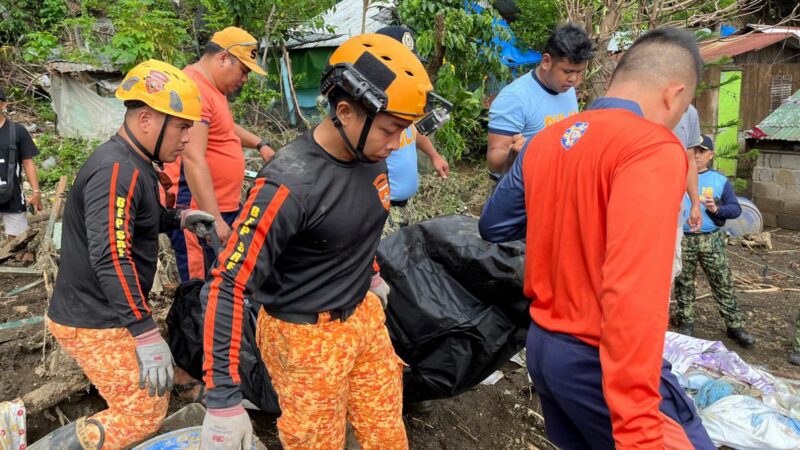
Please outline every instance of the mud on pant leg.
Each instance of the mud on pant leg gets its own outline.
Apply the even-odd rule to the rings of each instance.
[[[361,350],[348,377],[349,387],[348,416],[354,428],[357,439],[364,450],[408,450],[408,441],[402,417],[402,396],[403,384],[402,377],[403,363],[395,353],[385,323],[385,315],[379,299],[373,293],[369,293],[354,316],[348,322],[357,328]]]
[[[59,343],[70,356],[74,358],[90,381],[98,390],[107,403],[109,408],[90,417],[100,423],[103,427],[105,438],[103,450],[111,450],[122,449],[140,442],[156,432],[160,427],[166,415],[170,395],[150,397],[147,393],[147,389],[138,389],[138,366],[135,350],[135,341],[126,328],[102,329],[79,329],[58,324],[47,319],[47,326]],[[99,442],[100,435],[93,436],[90,431],[90,436],[95,442]]]
[[[688,324],[693,323],[694,317],[694,308],[696,300],[696,294],[695,281],[697,268],[698,252],[698,236],[694,235],[687,235],[683,237],[682,252],[682,272],[674,279],[673,295],[677,303],[676,317],[679,324]]]

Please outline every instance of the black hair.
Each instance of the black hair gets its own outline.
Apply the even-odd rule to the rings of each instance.
[[[130,111],[142,108],[148,106],[145,102],[138,100],[125,100],[123,104],[128,109],[126,110]]]
[[[203,56],[212,56],[216,55],[221,52],[224,51],[224,48],[212,41],[209,41],[205,46],[202,57]]]
[[[555,31],[548,39],[542,52],[550,55],[550,57],[557,60],[562,59],[566,59],[575,64],[583,63],[592,59],[594,55],[591,41],[585,30],[574,24],[569,23],[558,27]]]
[[[337,105],[342,101],[344,101],[348,103],[358,117],[364,117],[367,113],[366,109],[359,103],[354,100],[345,90],[335,85],[327,95],[329,107],[329,116],[334,116]]]
[[[621,74],[637,72],[645,76],[662,76],[678,69],[684,72],[690,72],[696,77],[695,81],[699,84],[703,69],[703,61],[700,55],[696,39],[694,35],[688,32],[671,27],[666,27],[650,31],[638,38],[634,43],[625,53],[616,68],[612,80]]]

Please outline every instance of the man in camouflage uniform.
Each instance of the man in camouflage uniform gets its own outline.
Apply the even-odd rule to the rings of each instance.
[[[675,280],[673,293],[678,305],[677,318],[680,325],[678,332],[692,336],[694,315],[696,270],[698,261],[705,273],[722,316],[726,324],[728,336],[744,347],[749,347],[755,344],[755,338],[744,331],[742,316],[738,308],[733,285],[733,278],[726,252],[726,236],[720,229],[727,219],[737,218],[741,213],[741,209],[731,184],[725,175],[709,168],[714,156],[713,142],[709,136],[703,136],[703,142],[694,148],[694,156],[698,167],[699,197],[703,219],[700,232],[692,232],[688,224],[684,226],[684,234],[682,244],[682,271]],[[688,204],[689,200],[687,195],[683,203]]]

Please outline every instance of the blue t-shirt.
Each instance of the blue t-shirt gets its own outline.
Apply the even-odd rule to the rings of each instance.
[[[679,122],[673,130],[673,131],[682,143],[685,149],[689,149],[702,143],[702,138],[698,114],[697,111],[693,105],[689,105],[688,109],[682,116]]]
[[[544,86],[536,76],[535,71],[531,71],[504,87],[492,103],[489,112],[489,122],[488,127],[490,133],[511,136],[520,133],[527,139],[533,136],[545,127],[578,113],[578,104],[575,92],[573,88],[564,93],[557,93]]]
[[[707,170],[699,174],[698,179],[699,183],[698,192],[700,199],[700,206],[703,219],[702,226],[700,231],[705,233],[715,231],[728,219],[734,219],[740,216],[742,210],[731,184],[726,176],[714,170]],[[708,212],[702,200],[703,197],[710,197],[716,199],[718,210],[716,214],[712,214]],[[683,202],[685,210],[689,210],[690,204],[688,194],[685,194]],[[690,233],[690,227],[684,223],[684,233]]]
[[[399,149],[392,152],[386,161],[388,169],[388,174],[390,189],[390,199],[393,201],[402,201],[407,200],[413,196],[417,191],[418,187],[418,174],[416,142],[417,132],[413,125],[402,132]]]

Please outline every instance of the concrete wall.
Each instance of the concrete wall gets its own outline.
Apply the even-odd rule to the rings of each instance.
[[[792,153],[761,153],[758,158],[757,165],[753,172],[752,196],[763,217],[765,226],[778,227],[795,230],[800,230],[800,153],[790,152]]]

